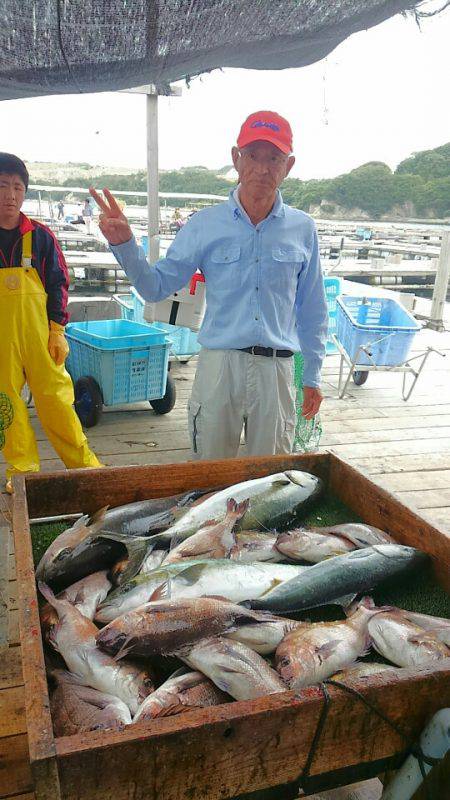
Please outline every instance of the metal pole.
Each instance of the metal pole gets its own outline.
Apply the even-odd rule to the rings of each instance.
[[[443,232],[440,254],[435,281],[429,322],[427,326],[440,331],[444,330],[443,318],[447,292],[450,279],[450,231]]]
[[[147,203],[148,213],[148,253],[150,263],[154,263],[159,257],[159,198],[158,194],[159,188],[158,163],[158,96],[156,92],[153,94],[146,94],[146,101],[147,125],[147,185],[148,199]]]

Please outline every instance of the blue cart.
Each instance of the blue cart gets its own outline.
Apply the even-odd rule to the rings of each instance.
[[[73,380],[75,391],[75,409],[84,427],[92,427],[98,423],[104,406],[109,406],[148,401],[156,413],[165,414],[171,411],[176,402],[176,389],[168,370],[170,342],[165,332],[156,325],[151,327],[131,321],[121,319],[71,323],[66,326],[66,334],[70,349],[66,367]]]
[[[403,372],[402,397],[407,402],[431,351],[443,355],[433,348],[429,347],[422,353],[409,357],[409,351],[415,335],[421,327],[411,314],[394,299],[376,296],[363,297],[349,296],[339,296],[337,300],[337,319],[336,331],[332,336],[341,356],[339,375],[338,393],[339,399],[343,399],[351,378],[358,387],[367,381],[369,371]],[[349,371],[344,381],[344,363],[348,365]],[[408,389],[406,383],[408,373],[413,377]],[[417,370],[411,363],[420,359]]]

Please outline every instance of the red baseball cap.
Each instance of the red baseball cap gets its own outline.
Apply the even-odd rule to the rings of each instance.
[[[252,142],[261,140],[270,142],[280,149],[283,153],[288,155],[292,153],[293,149],[293,137],[291,128],[287,120],[274,112],[268,111],[260,111],[252,114],[246,119],[242,125],[237,141],[238,147],[244,147]]]

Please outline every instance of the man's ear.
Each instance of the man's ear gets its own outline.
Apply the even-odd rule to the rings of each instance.
[[[240,153],[238,147],[234,146],[233,145],[231,153],[233,164],[236,170],[237,170],[237,165],[240,157]]]
[[[293,155],[288,158],[286,166],[286,170],[285,177],[287,177],[295,163],[295,155],[294,157]]]

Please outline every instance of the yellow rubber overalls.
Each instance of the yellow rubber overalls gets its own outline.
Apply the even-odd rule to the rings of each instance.
[[[64,366],[56,366],[48,351],[49,325],[47,314],[47,295],[37,271],[32,265],[32,231],[27,231],[22,238],[22,267],[0,268],[0,389],[10,397],[14,411],[14,420],[7,430],[3,454],[7,463],[7,479],[15,472],[39,471],[39,457],[35,436],[29,420],[27,408],[20,395],[26,380],[32,392],[38,416],[48,438],[67,468],[94,467],[101,466],[97,458],[89,449],[86,437],[73,407],[74,397],[72,381]]]

